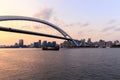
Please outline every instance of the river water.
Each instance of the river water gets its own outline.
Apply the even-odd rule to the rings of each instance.
[[[90,49],[88,48],[84,49],[77,48],[79,49],[60,49],[60,51],[43,51],[40,49],[23,49],[19,48],[21,49],[0,49],[0,80],[120,80],[120,49],[114,48],[102,49],[98,48],[94,49]]]

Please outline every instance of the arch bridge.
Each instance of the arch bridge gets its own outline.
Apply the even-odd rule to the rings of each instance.
[[[15,20],[19,20],[32,21],[44,24],[49,26],[50,27],[54,28],[55,29],[63,35],[63,37],[52,35],[40,33],[29,31],[22,30],[10,28],[8,28],[0,26],[0,30],[3,31],[12,32],[16,33],[20,33],[34,35],[42,36],[54,38],[62,39],[66,40],[71,41],[76,45],[74,46],[78,46],[77,42],[73,39],[72,38],[72,37],[67,34],[67,33],[57,26],[51,23],[44,20],[30,17],[20,16],[0,16],[0,21],[4,21]]]

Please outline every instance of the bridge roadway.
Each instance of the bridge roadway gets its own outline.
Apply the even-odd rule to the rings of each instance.
[[[46,34],[35,32],[23,30],[11,28],[1,27],[0,25],[0,31],[12,32],[17,33],[27,34],[31,35],[42,36],[54,38],[61,39],[68,40],[72,41],[72,39],[58,36]]]

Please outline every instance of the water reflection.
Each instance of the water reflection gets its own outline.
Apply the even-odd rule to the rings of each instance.
[[[120,50],[118,49],[62,49],[59,51],[43,51],[40,49],[0,49],[0,80],[119,80],[120,78],[120,53],[119,55]]]

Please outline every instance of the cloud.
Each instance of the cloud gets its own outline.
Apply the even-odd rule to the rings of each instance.
[[[59,25],[61,27],[86,27],[90,25],[91,24],[87,22],[83,23],[79,22],[73,23],[69,23],[65,21],[58,18],[59,17],[54,16],[52,16],[56,14],[52,11],[54,11],[53,8],[50,8],[47,7],[43,8],[39,10],[37,10],[39,11],[32,16],[43,19],[47,21],[49,21],[56,25]],[[35,25],[35,27],[36,27],[36,26]],[[39,27],[38,26],[38,28],[39,28]]]
[[[31,29],[33,27],[29,26],[21,26],[22,29]]]
[[[32,27],[35,29],[40,29],[41,27],[37,25]]]
[[[113,19],[109,21],[108,24],[112,24],[116,22],[117,21]]]
[[[102,30],[102,32],[104,32],[115,29],[116,26],[109,26],[111,27],[107,27]]]
[[[72,27],[79,26],[74,23],[69,23],[71,24],[64,24],[65,27]]]
[[[64,26],[67,27],[86,27],[90,25],[91,24],[87,22],[85,23],[79,23],[81,22],[74,23],[70,23],[66,24],[64,21]]]
[[[90,25],[91,24],[87,22],[85,23],[81,26],[86,27]]]
[[[26,29],[36,29],[37,30],[42,28],[44,28],[39,25],[33,25],[31,26],[22,26],[19,28]]]
[[[83,37],[86,35],[85,32],[81,31],[79,31],[75,34],[78,36]]]
[[[118,29],[115,29],[115,31],[120,31],[120,28],[116,28]]]
[[[51,8],[43,8],[41,9],[36,13],[32,16],[43,19],[48,20],[52,17],[54,13],[53,14],[53,9]]]
[[[84,27],[82,28],[87,27],[91,24],[88,22],[73,22],[69,23],[65,21],[62,19],[56,18],[58,17],[54,17],[52,18],[52,22],[53,22],[62,27],[68,28],[66,27],[70,28],[71,26],[72,28],[75,27]]]
[[[80,35],[84,33],[82,31],[78,31],[77,34]]]
[[[39,18],[46,21],[50,21],[53,17],[53,15],[54,13],[52,8],[44,7],[45,8],[41,8],[32,16],[38,18]],[[34,29],[40,29],[44,27],[45,30],[46,26],[47,25],[42,25],[42,27],[39,26],[41,25],[36,25],[31,27]],[[49,28],[48,26],[47,28]]]
[[[66,21],[63,19],[58,18],[61,16],[56,17],[58,16],[54,16],[57,14],[54,13],[54,9],[46,7],[47,8],[43,8],[39,10],[38,11],[38,12],[33,15],[35,17],[46,20],[47,21],[51,22],[64,30],[68,33],[71,34],[72,31],[77,31],[75,32],[77,36],[78,35],[82,35],[81,36],[85,34],[84,32],[83,32],[86,26],[87,28],[90,24],[90,23],[86,21],[87,22],[72,22],[70,23]],[[36,29],[40,29],[39,24],[38,26],[36,25],[37,26],[32,26],[32,28]],[[81,27],[80,31],[81,30],[79,33],[79,27],[80,29]]]

